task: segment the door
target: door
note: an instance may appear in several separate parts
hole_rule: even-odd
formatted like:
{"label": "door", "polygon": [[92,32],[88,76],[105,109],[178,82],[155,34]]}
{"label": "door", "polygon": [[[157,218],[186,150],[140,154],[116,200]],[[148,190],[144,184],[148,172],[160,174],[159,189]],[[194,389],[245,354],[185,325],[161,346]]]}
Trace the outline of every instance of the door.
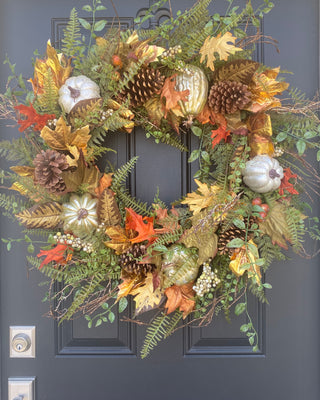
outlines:
{"label": "door", "polygon": [[[37,271],[29,271],[25,259],[26,247],[18,243],[9,254],[1,244],[1,399],[7,399],[8,378],[36,376],[36,398],[40,400],[80,400],[97,399],[120,400],[128,398],[143,400],[178,399],[259,400],[318,400],[320,396],[319,296],[320,290],[318,260],[301,260],[293,256],[289,262],[273,264],[266,277],[273,287],[269,295],[270,305],[262,306],[252,299],[250,303],[251,312],[260,337],[260,351],[252,353],[245,336],[239,332],[239,327],[245,322],[244,317],[234,317],[231,325],[222,318],[214,320],[210,326],[200,329],[184,328],[159,345],[147,359],[141,361],[139,354],[145,328],[116,320],[114,324],[88,329],[85,321],[78,319],[58,327],[52,319],[45,317],[49,305],[41,302],[46,289],[38,284],[44,279]],[[280,54],[271,45],[261,44],[256,55],[259,60],[272,67],[279,66],[295,73],[286,79],[313,97],[318,87],[318,24],[319,6],[317,0],[278,0],[275,9],[263,20],[264,33],[279,40]],[[52,43],[58,43],[72,6],[80,10],[86,0],[2,0],[0,7],[0,58],[4,59],[6,53],[24,76],[32,76],[30,58],[35,48],[44,53],[47,39],[51,36]],[[159,185],[161,198],[167,202],[177,199],[190,188],[192,175],[185,157],[176,150],[147,140],[138,129],[132,135],[115,135],[110,143],[120,151],[114,161],[120,165],[135,154],[141,156],[131,183],[133,193],[142,200],[151,201]],[[36,358],[9,358],[9,327],[16,325],[36,326]],[[149,5],[148,0],[119,0],[115,2],[123,28],[131,27],[138,12]],[[1,223],[1,237],[19,238],[19,227],[2,216]],[[188,8],[194,2],[190,0],[170,0],[175,10]],[[1,126],[1,139],[17,135],[17,130]],[[211,12],[224,10],[226,1],[216,0]],[[0,66],[2,90],[8,71],[7,66]],[[114,11],[107,1],[107,16],[114,17]],[[162,10],[154,19],[160,20],[166,16],[167,10]],[[164,174],[166,170],[176,172]]]}

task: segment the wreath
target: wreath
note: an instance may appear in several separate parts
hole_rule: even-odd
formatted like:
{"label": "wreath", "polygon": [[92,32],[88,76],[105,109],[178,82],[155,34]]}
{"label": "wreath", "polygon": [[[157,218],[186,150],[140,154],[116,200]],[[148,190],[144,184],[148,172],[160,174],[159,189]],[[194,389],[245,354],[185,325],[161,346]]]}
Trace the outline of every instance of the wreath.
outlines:
{"label": "wreath", "polygon": [[[60,50],[47,43],[46,55],[34,61],[34,77],[27,82],[15,72],[15,65],[6,60],[12,72],[5,93],[1,95],[0,117],[15,120],[22,135],[10,141],[4,140],[0,143],[0,154],[15,165],[0,175],[10,193],[1,193],[0,200],[5,215],[16,218],[22,227],[23,238],[3,239],[9,251],[14,242],[27,241],[28,262],[51,280],[46,298],[50,303],[50,314],[62,322],[82,313],[91,327],[114,321],[117,313],[123,313],[128,304],[128,296],[134,299],[135,309],[132,315],[125,314],[124,319],[138,321],[141,314],[152,310],[141,355],[145,357],[158,342],[186,324],[202,326],[208,324],[216,313],[224,312],[228,318],[231,308],[238,315],[246,312],[249,322],[241,326],[255,352],[259,347],[258,336],[248,313],[247,292],[266,302],[265,290],[272,286],[264,281],[264,273],[274,259],[285,260],[284,250],[291,249],[301,255],[307,255],[303,245],[307,234],[316,241],[320,239],[317,218],[306,216],[310,207],[301,193],[316,192],[320,177],[304,155],[306,148],[315,149],[320,160],[318,105],[316,100],[309,101],[298,89],[287,90],[289,85],[280,77],[280,68],[270,68],[252,60],[255,45],[265,39],[259,30],[260,20],[273,6],[266,0],[254,11],[250,2],[240,11],[231,7],[225,16],[208,14],[209,0],[200,0],[190,9],[169,18],[154,29],[144,30],[143,26],[166,1],[161,0],[135,21],[135,29],[121,31],[115,24],[106,30],[107,20],[96,20],[96,13],[105,9],[100,0],[94,0],[92,6],[84,6],[83,10],[93,15],[92,23],[78,16],[75,8],[71,12]],[[189,154],[189,162],[200,165],[195,177],[196,189],[168,207],[156,194],[153,204],[148,205],[133,197],[126,187],[126,181],[136,162],[136,157],[117,168],[110,165],[100,170],[97,164],[103,154],[111,150],[106,146],[109,135],[131,135],[135,126],[139,126],[160,145],[170,145],[187,152],[182,139],[188,133],[197,138],[198,147]],[[258,28],[255,36],[248,36],[245,29],[250,25]],[[82,35],[83,28],[89,31],[88,42]]]}

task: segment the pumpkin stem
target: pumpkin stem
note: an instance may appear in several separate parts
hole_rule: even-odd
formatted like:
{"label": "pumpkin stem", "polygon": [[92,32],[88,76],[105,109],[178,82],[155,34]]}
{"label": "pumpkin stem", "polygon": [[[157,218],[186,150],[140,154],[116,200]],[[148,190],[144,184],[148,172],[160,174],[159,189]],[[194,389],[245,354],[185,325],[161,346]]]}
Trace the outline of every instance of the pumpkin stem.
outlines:
{"label": "pumpkin stem", "polygon": [[70,86],[68,86],[68,88],[70,92],[70,96],[74,99],[78,98],[79,97],[81,93],[79,89],[76,89]]}
{"label": "pumpkin stem", "polygon": [[80,221],[82,219],[87,217],[88,215],[88,211],[86,209],[82,208],[78,210],[77,215],[78,215],[77,219]]}
{"label": "pumpkin stem", "polygon": [[274,178],[280,177],[280,176],[275,169],[271,169],[269,172],[269,175],[271,179],[276,179]]}

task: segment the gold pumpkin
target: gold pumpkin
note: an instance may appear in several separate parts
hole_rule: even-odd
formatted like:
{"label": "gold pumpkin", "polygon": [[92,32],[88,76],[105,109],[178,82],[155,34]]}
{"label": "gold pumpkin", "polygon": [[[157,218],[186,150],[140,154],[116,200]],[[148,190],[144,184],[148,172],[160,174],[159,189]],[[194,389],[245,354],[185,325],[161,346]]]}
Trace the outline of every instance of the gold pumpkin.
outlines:
{"label": "gold pumpkin", "polygon": [[182,91],[189,90],[188,101],[180,101],[179,103],[182,112],[182,116],[187,117],[189,121],[194,117],[198,115],[203,109],[206,103],[208,95],[208,81],[204,73],[200,68],[193,65],[188,65],[182,73],[177,75],[176,82],[175,91]]}

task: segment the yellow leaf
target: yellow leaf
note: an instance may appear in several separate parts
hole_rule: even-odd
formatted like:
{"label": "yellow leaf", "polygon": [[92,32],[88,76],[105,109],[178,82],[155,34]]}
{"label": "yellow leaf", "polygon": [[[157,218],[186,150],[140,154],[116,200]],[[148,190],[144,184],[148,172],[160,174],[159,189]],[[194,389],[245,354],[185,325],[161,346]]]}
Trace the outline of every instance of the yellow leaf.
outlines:
{"label": "yellow leaf", "polygon": [[16,215],[17,219],[28,229],[41,229],[39,228],[48,229],[53,229],[57,227],[61,221],[62,204],[55,202],[48,203],[37,205],[23,211]]}
{"label": "yellow leaf", "polygon": [[132,246],[130,239],[127,235],[127,231],[119,225],[115,226],[111,226],[106,228],[105,233],[110,237],[111,241],[108,241],[104,242],[105,246],[110,248],[116,251],[116,254],[120,255],[121,254],[127,250]]}
{"label": "yellow leaf", "polygon": [[144,279],[140,277],[142,276],[136,276],[132,278],[123,278],[122,277],[123,281],[118,287],[119,290],[118,293],[116,302],[118,302],[122,297],[126,297],[133,289],[142,284],[143,280]]}
{"label": "yellow leaf", "polygon": [[220,32],[216,37],[212,37],[208,36],[200,50],[201,57],[200,62],[204,63],[207,58],[206,66],[213,71],[215,70],[214,63],[216,57],[215,52],[219,55],[220,60],[227,60],[230,54],[234,54],[238,51],[242,51],[242,49],[235,46],[236,37],[233,36],[230,32],[226,32],[222,37]]}
{"label": "yellow leaf", "polygon": [[259,256],[257,246],[251,239],[248,243],[250,245],[250,249],[248,246],[244,246],[238,251],[240,252],[235,252],[231,258],[232,261],[230,262],[229,266],[233,273],[237,276],[242,276],[246,270],[248,273],[248,277],[253,279],[260,283],[261,277],[260,267],[255,263]]}
{"label": "yellow leaf", "polygon": [[58,92],[59,88],[64,84],[66,80],[70,75],[72,70],[71,63],[71,58],[67,59],[64,55],[60,54],[58,55],[55,49],[51,46],[50,39],[47,43],[47,58],[43,60],[37,59],[35,63],[34,79],[30,79],[35,94],[40,95],[44,93],[45,80],[49,69],[51,70],[56,92]]}
{"label": "yellow leaf", "polygon": [[254,157],[258,155],[266,154],[270,156],[274,155],[274,147],[273,143],[271,139],[272,134],[272,130],[271,119],[269,115],[265,113],[257,113],[250,116],[247,122],[248,130],[249,128],[248,142],[251,149],[250,156]]}
{"label": "yellow leaf", "polygon": [[154,290],[153,275],[152,273],[148,273],[143,285],[140,286],[130,291],[130,295],[134,296],[134,300],[136,304],[136,308],[135,315],[137,315],[155,308],[159,305],[161,301],[163,296],[159,286],[156,290]]}
{"label": "yellow leaf", "polygon": [[17,175],[25,177],[32,177],[34,176],[34,172],[35,168],[34,167],[24,166],[13,166],[9,168],[17,174]]}
{"label": "yellow leaf", "polygon": [[195,179],[195,181],[198,186],[197,192],[188,193],[186,198],[180,203],[187,204],[194,215],[198,213],[202,210],[212,205],[216,200],[216,196],[220,189],[217,185],[213,185],[209,186],[205,183],[201,183],[199,180]]}
{"label": "yellow leaf", "polygon": [[88,125],[71,133],[71,127],[67,125],[63,117],[60,117],[56,124],[56,127],[54,131],[49,128],[50,127],[45,126],[42,130],[40,135],[44,140],[48,146],[55,150],[60,151],[70,150],[70,146],[75,146],[79,149],[85,150],[88,142],[91,137],[90,133],[89,135],[90,129]]}

